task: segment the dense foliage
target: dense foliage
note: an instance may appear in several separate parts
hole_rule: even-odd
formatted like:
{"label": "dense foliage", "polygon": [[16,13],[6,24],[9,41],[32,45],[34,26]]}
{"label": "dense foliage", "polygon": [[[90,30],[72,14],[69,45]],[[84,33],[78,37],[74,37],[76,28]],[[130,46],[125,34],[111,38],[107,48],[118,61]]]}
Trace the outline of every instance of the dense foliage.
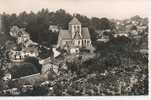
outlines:
{"label": "dense foliage", "polygon": [[[52,32],[48,30],[50,24],[51,25],[57,25],[62,28],[65,29],[69,28],[68,27],[68,24],[70,20],[71,20],[73,16],[61,9],[56,11],[57,12],[49,12],[49,10],[47,9],[43,9],[37,13],[31,12],[29,13],[23,12],[18,15],[14,14],[8,14],[4,13],[2,14],[3,22],[5,33],[6,34],[8,35],[11,27],[14,25],[16,25],[21,28],[25,28],[27,32],[29,32],[30,35],[32,40],[41,44],[48,46],[52,46],[52,44],[56,44],[57,39],[58,35],[57,33]],[[91,18],[91,19],[86,16],[80,15],[81,14],[76,14],[76,16],[81,22],[83,27],[84,26],[89,27],[90,32],[92,37],[92,40],[95,40],[95,34],[94,30],[96,29],[100,30],[107,29],[113,29],[115,25],[106,18]]]}
{"label": "dense foliage", "polygon": [[35,67],[38,67],[34,65],[34,64],[26,62],[23,63],[19,65],[15,65],[11,68],[9,72],[11,73],[12,77],[13,78],[17,78],[30,75],[35,74],[39,72],[37,68]]}
{"label": "dense foliage", "polygon": [[8,51],[5,46],[1,46],[0,49],[0,80],[4,75],[5,73],[8,68],[8,63],[10,62],[8,54]]}
{"label": "dense foliage", "polygon": [[38,71],[39,72],[41,72],[42,66],[43,65],[39,64],[39,60],[37,58],[33,57],[28,57],[24,59],[24,62],[33,64],[36,68]]}
{"label": "dense foliage", "polygon": [[[84,83],[82,83],[78,82],[78,86],[76,86],[72,87],[75,92],[74,88],[78,88],[79,85],[85,86],[87,84],[84,82],[88,82],[88,83],[91,87],[92,88],[88,89],[89,93],[84,93],[84,95],[139,95],[148,94],[148,75],[145,73],[148,73],[148,56],[135,51],[135,47],[131,46],[136,41],[129,39],[125,37],[117,37],[119,38],[114,38],[110,41],[104,44],[105,43],[98,43],[97,45],[98,47],[96,52],[97,54],[96,58],[91,59],[82,63],[75,61],[67,64],[71,72],[76,72],[78,79],[77,77],[78,80],[82,79]],[[87,90],[87,87],[83,88],[84,87],[79,87],[80,91],[85,91]],[[68,94],[68,93],[65,95],[75,95],[77,94]],[[78,95],[83,95],[82,92]]]}
{"label": "dense foliage", "polygon": [[[141,38],[140,39],[136,39],[123,36],[116,37],[116,38],[112,37],[109,41],[105,43],[96,41],[96,35],[95,30],[104,30],[109,29],[111,30],[111,34],[115,32],[115,24],[111,22],[106,18],[97,18],[95,17],[91,18],[78,14],[77,13],[77,18],[82,22],[82,26],[86,26],[89,27],[93,45],[96,49],[95,53],[97,53],[95,57],[88,60],[82,62],[81,58],[75,59],[71,62],[65,61],[63,58],[63,63],[60,69],[63,65],[67,67],[67,70],[60,70],[60,75],[50,80],[48,78],[49,83],[46,85],[33,84],[33,90],[28,91],[23,93],[21,91],[19,95],[34,95],[39,96],[43,95],[58,96],[64,96],[62,95],[71,96],[77,96],[86,95],[90,96],[92,95],[96,96],[109,95],[148,95],[148,54],[144,54],[138,51],[143,48],[147,49],[148,42],[147,35],[142,33],[140,34]],[[4,13],[3,16],[4,21],[5,32],[8,36],[9,30],[11,26],[16,25],[20,27],[26,28],[26,31],[31,35],[31,39],[39,43],[50,47],[54,44],[56,44],[58,33],[54,33],[48,30],[49,25],[57,25],[63,28],[63,29],[67,29],[69,22],[73,16],[67,13],[61,9],[55,12],[51,12],[47,9],[43,9],[37,13],[30,12],[30,13],[23,12],[18,15],[14,14],[9,15]],[[19,77],[32,74],[37,73],[41,70],[41,66],[36,58],[26,58],[22,64],[14,66],[10,71],[13,78]],[[6,56],[4,52],[6,51],[2,47],[0,50],[0,62],[3,67],[6,60],[4,60]],[[40,58],[47,58],[50,54],[46,49],[41,47]],[[21,86],[27,84],[19,80],[16,84],[9,83],[11,88],[16,87],[20,89]],[[136,26],[132,26],[131,30],[136,30]],[[62,58],[66,57],[64,53]],[[49,76],[53,76],[51,73]]]}

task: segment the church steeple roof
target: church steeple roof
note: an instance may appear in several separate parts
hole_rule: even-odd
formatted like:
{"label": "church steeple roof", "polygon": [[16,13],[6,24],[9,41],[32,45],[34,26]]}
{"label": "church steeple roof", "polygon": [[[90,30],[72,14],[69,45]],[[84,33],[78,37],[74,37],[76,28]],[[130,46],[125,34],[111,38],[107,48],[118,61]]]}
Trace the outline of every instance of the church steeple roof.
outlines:
{"label": "church steeple roof", "polygon": [[76,17],[72,17],[74,18],[69,22],[69,25],[81,25],[81,23]]}

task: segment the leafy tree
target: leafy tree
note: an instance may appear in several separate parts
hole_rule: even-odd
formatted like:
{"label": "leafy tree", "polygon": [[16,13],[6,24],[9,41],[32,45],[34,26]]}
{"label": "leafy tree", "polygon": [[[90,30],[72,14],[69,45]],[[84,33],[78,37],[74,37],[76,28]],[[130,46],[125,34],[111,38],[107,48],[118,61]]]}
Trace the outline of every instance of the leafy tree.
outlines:
{"label": "leafy tree", "polygon": [[101,19],[94,17],[91,19],[91,26],[95,31],[96,29],[99,30],[100,28],[100,22],[99,24],[100,20]]}
{"label": "leafy tree", "polygon": [[53,23],[60,26],[64,29],[67,29],[68,27],[68,23],[72,18],[70,14],[66,13],[66,11],[62,9],[58,9],[60,10],[57,10],[52,19],[51,19]]}
{"label": "leafy tree", "polygon": [[7,70],[8,69],[8,65],[9,61],[8,52],[5,46],[1,46],[3,47],[0,47],[0,78],[2,78]]}
{"label": "leafy tree", "polygon": [[99,28],[103,30],[108,29],[112,29],[111,24],[111,22],[106,18],[101,18],[99,22]]}
{"label": "leafy tree", "polygon": [[[66,29],[68,28],[68,24],[70,20],[74,17],[65,11],[66,10],[60,9],[55,12],[49,12],[49,10],[47,9],[43,9],[37,13],[30,12],[30,13],[23,12],[18,15],[14,14],[5,14],[5,13],[1,16],[3,16],[5,31],[5,33],[9,36],[10,27],[16,25],[19,27],[22,27],[26,29],[26,30],[30,35],[32,40],[39,43],[44,45],[50,47],[54,44],[56,44],[57,43],[53,41],[57,41],[58,37],[58,34],[53,33],[48,30],[50,24],[51,25],[56,25],[64,29]],[[91,19],[85,16],[78,14],[76,14],[76,17],[81,21],[82,25],[82,26],[87,27],[90,29],[91,37],[92,35],[92,40],[96,40],[95,38],[95,34],[94,30],[97,29],[111,29],[114,25],[106,18],[98,19],[100,18],[93,18]]]}
{"label": "leafy tree", "polygon": [[25,62],[19,65],[14,65],[9,71],[11,74],[13,78],[17,78],[30,75],[35,74],[40,72],[36,69],[36,66],[30,63]]}
{"label": "leafy tree", "polygon": [[34,90],[28,95],[35,96],[46,96],[48,93],[48,89],[46,87],[42,86],[34,86]]}
{"label": "leafy tree", "polygon": [[76,14],[76,16],[81,23],[83,27],[89,27],[90,25],[90,19],[86,16],[78,14]]}
{"label": "leafy tree", "polygon": [[24,62],[33,64],[36,68],[38,71],[39,72],[41,72],[42,65],[40,63],[39,65],[39,60],[37,58],[33,57],[28,57],[24,59]]}
{"label": "leafy tree", "polygon": [[137,30],[137,28],[134,24],[130,29],[131,30]]}

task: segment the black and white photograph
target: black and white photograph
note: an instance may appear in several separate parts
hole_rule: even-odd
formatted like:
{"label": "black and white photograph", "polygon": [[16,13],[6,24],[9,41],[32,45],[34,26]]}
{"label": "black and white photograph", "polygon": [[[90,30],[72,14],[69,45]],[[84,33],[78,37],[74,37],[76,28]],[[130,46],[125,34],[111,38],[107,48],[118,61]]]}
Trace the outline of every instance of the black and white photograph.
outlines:
{"label": "black and white photograph", "polygon": [[149,11],[148,6],[149,0],[0,0],[0,97],[27,97],[32,96],[33,98],[39,96],[43,97],[66,96],[81,96],[79,97],[88,96],[148,96],[149,94],[149,65],[148,67],[149,59],[148,60],[149,52],[148,42],[149,26]]}

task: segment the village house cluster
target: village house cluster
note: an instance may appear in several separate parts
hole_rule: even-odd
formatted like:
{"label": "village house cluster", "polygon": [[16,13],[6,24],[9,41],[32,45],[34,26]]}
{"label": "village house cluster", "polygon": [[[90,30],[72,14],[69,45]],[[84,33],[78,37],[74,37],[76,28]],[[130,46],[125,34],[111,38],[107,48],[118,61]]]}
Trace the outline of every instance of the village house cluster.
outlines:
{"label": "village house cluster", "polygon": [[[10,73],[5,74],[3,78],[3,80],[7,82],[9,80],[15,81],[18,80],[24,80],[30,82],[32,85],[22,85],[21,90],[15,88],[5,90],[1,91],[5,94],[9,93],[10,94],[15,95],[19,95],[20,91],[24,93],[25,92],[29,90],[33,90],[32,86],[33,84],[37,83],[37,81],[44,79],[45,81],[39,85],[42,85],[40,86],[50,85],[50,82],[45,80],[51,79],[55,78],[60,75],[60,79],[62,74],[60,70],[64,70],[63,71],[67,70],[67,66],[66,63],[62,63],[61,61],[66,61],[66,59],[74,60],[72,59],[75,58],[80,58],[82,55],[84,59],[94,58],[92,57],[95,57],[91,55],[95,54],[94,52],[95,48],[93,47],[91,38],[88,27],[82,27],[82,25],[80,21],[75,17],[73,17],[73,19],[69,22],[68,27],[66,30],[61,28],[57,25],[50,25],[48,30],[52,32],[56,32],[59,33],[58,38],[57,44],[52,48],[48,48],[37,43],[32,41],[30,38],[30,34],[26,32],[24,28],[20,28],[16,26],[13,26],[10,30],[10,35],[15,39],[16,45],[12,48],[10,49],[9,56],[11,62],[16,63],[22,63],[25,58],[28,57],[34,57],[38,59],[40,64],[42,65],[41,72],[34,74],[21,77],[13,79]],[[129,19],[131,20],[119,21],[115,21],[117,32],[118,33],[113,34],[114,39],[115,38],[123,36],[130,38],[140,39],[142,34],[142,33],[147,35],[149,33],[146,31],[148,27],[145,21],[141,19],[139,20]],[[97,34],[97,42],[102,42],[106,43],[106,42],[110,41],[110,34],[112,33],[112,29],[106,29],[104,30],[94,30]],[[53,56],[49,55],[47,58],[43,58],[43,59],[39,57],[40,52],[39,47],[43,47],[48,49],[48,50],[52,49],[53,55]],[[59,59],[57,62],[56,58],[62,55],[60,50],[64,50],[68,53],[64,55],[66,58],[62,60]],[[103,78],[108,73],[106,70],[105,72],[100,74]],[[82,49],[90,51],[84,54],[81,53]],[[90,79],[96,76],[96,74],[92,74],[87,78]],[[134,76],[131,83],[137,83]],[[75,73],[69,78],[76,77],[78,76],[74,75]],[[100,83],[99,85],[94,86],[92,85],[94,87],[101,87]],[[51,86],[48,90],[53,90]],[[80,81],[79,84],[85,84]],[[66,77],[69,77],[67,73]],[[65,79],[69,80],[68,78]],[[83,60],[82,58],[81,61]],[[54,82],[56,81],[51,81]]]}
{"label": "village house cluster", "polygon": [[[135,52],[139,52],[146,55],[148,54],[148,40],[147,42],[148,36],[148,19],[146,18],[140,18],[139,16],[135,16],[129,19],[123,20],[110,20],[115,24],[115,28],[113,34],[114,32],[113,36],[114,38],[123,37],[123,36],[130,39],[135,40],[137,45],[139,45],[139,49],[135,49]],[[107,29],[105,30],[98,30],[94,31],[97,33],[97,40],[98,42],[102,42],[106,43],[106,42],[110,41],[110,37],[109,34],[111,34],[113,30]]]}
{"label": "village house cluster", "polygon": [[123,20],[115,20],[116,28],[118,31],[119,35],[124,35],[128,37],[128,36],[134,38],[140,38],[141,33],[146,34],[148,34],[147,29],[148,31],[148,20],[145,18],[140,18],[139,16],[135,16],[129,19]]}
{"label": "village house cluster", "polygon": [[[10,49],[9,53],[9,57],[12,63],[17,64],[21,64],[24,60],[25,58],[30,57],[34,57],[38,59],[40,64],[42,64],[41,74],[46,75],[50,73],[48,73],[52,68],[52,70],[55,74],[59,74],[59,70],[58,72],[59,67],[59,63],[55,62],[56,61],[52,59],[54,59],[60,55],[61,55],[61,52],[57,50],[59,48],[63,50],[65,50],[72,55],[72,54],[76,54],[80,53],[80,49],[84,48],[93,52],[94,49],[91,43],[91,39],[89,31],[87,27],[82,27],[80,22],[75,16],[69,23],[69,29],[67,30],[60,29],[59,31],[57,30],[53,31],[55,32],[59,32],[58,41],[57,46],[53,47],[52,50],[53,54],[53,58],[50,57],[52,56],[48,56],[48,57],[43,59],[39,57],[39,53],[40,53],[39,47],[43,47],[47,49],[49,50],[51,48],[46,48],[47,47],[37,44],[39,43],[33,42],[30,38],[30,37],[29,33],[26,32],[24,28],[20,28],[16,26],[13,26],[10,30],[10,35],[15,39],[16,45],[15,45],[11,48]],[[40,73],[36,73],[38,74],[35,74],[23,77],[20,77],[20,79],[28,80],[34,82],[34,80],[40,77],[41,76]],[[5,75],[3,79],[5,80],[9,80],[12,78],[10,73],[9,75],[9,73]],[[89,55],[84,55],[82,56],[88,56],[83,58],[85,59],[88,59],[89,57]],[[52,32],[54,28],[54,27],[49,27],[50,30],[52,28]],[[65,70],[66,69],[67,69],[65,64],[63,64]],[[71,58],[67,57],[67,59],[71,59]],[[74,60],[74,56],[72,57]],[[52,60],[54,61],[51,61]]]}
{"label": "village house cluster", "polygon": [[[53,32],[59,32],[58,41],[57,45],[54,49],[53,47],[54,55],[55,56],[61,54],[55,49],[58,48],[63,49],[72,54],[73,53],[79,53],[81,48],[85,48],[89,50],[94,50],[94,49],[91,43],[91,39],[89,31],[87,27],[82,27],[80,22],[75,16],[69,23],[69,28],[68,30],[60,29],[56,26],[52,25],[50,25],[49,30],[51,30]],[[20,28],[16,26],[13,26],[10,30],[10,35],[16,39],[16,41],[17,45],[10,50],[10,56],[11,60],[15,62],[15,61],[18,62],[22,61],[25,57],[38,57],[39,53],[38,46],[39,44],[35,42],[33,42],[30,38],[29,33],[26,32],[24,28]]]}
{"label": "village house cluster", "polygon": [[10,59],[14,62],[18,62],[22,61],[25,57],[37,57],[39,53],[37,46],[38,44],[32,41],[30,38],[29,34],[22,28],[18,28],[17,26],[13,26],[10,30],[10,35],[15,38],[16,38],[16,41],[17,45],[10,50]]}

